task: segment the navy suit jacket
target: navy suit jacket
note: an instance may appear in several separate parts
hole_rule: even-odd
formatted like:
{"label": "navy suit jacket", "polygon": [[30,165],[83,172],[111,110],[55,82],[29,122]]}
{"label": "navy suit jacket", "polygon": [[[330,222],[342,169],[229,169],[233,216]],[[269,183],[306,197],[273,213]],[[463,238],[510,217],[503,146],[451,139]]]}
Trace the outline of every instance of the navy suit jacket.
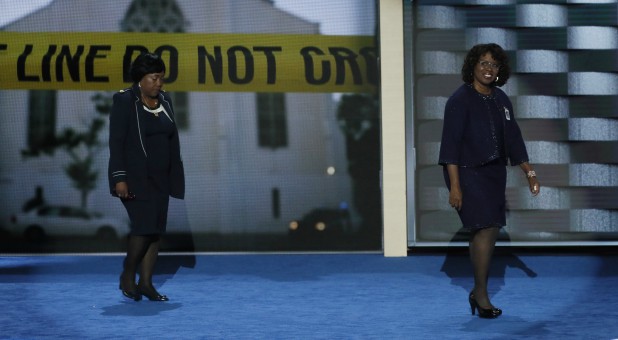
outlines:
{"label": "navy suit jacket", "polygon": [[[493,99],[483,99],[470,84],[464,84],[457,89],[448,100],[445,109],[443,130],[439,158],[439,165],[455,164],[462,166],[470,167],[483,165],[500,158],[501,154],[509,159],[511,165],[517,165],[529,161],[527,151],[518,125],[514,116],[512,104],[507,95],[500,88],[493,87]],[[504,128],[504,150],[499,152],[495,132],[492,127],[487,105],[497,105],[501,119],[493,124],[502,124]],[[493,104],[485,102],[494,100]]]}
{"label": "navy suit jacket", "polygon": [[[147,154],[145,144],[144,120],[150,113],[144,110],[143,105],[140,101],[140,91],[136,83],[130,88],[121,91],[113,95],[113,104],[110,115],[109,142],[110,156],[108,170],[110,193],[114,194],[116,182],[127,182],[129,191],[136,195],[136,199],[148,199],[149,195],[148,188],[148,179]],[[170,142],[170,157],[171,161],[170,172],[170,196],[180,199],[184,199],[185,189],[184,169],[180,151],[180,145],[177,127],[174,123],[175,132]],[[169,114],[171,119],[175,122],[172,104],[168,95],[160,91],[159,100]]]}

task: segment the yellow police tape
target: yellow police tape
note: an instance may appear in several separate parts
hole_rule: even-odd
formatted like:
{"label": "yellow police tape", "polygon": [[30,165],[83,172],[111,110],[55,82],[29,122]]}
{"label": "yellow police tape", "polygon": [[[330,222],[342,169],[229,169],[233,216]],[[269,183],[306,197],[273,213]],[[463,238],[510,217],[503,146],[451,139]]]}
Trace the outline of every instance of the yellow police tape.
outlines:
{"label": "yellow police tape", "polygon": [[375,91],[378,77],[377,66],[377,52],[373,36],[341,36],[274,34],[119,33],[87,32],[0,32],[0,89],[114,90],[128,87],[131,83],[128,73],[131,61],[144,50],[160,54],[166,64],[166,89],[173,91],[275,92],[349,92],[358,93]]}

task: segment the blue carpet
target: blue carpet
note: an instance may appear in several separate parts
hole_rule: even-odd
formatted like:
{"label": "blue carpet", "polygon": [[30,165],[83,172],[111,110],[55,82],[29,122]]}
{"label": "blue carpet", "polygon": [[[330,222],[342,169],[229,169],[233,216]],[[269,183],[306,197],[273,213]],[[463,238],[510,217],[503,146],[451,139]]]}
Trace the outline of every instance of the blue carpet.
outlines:
{"label": "blue carpet", "polygon": [[2,297],[0,319],[0,338],[5,339],[613,339],[618,338],[618,255],[502,255],[495,258],[491,281],[493,302],[504,310],[504,315],[497,320],[484,320],[470,315],[467,294],[472,284],[467,256],[424,254],[398,258],[385,258],[379,254],[273,254],[269,255],[229,255],[161,256],[155,281],[160,291],[172,299],[166,303],[145,301],[135,302],[124,299],[118,289],[118,276],[122,258],[118,256],[60,256],[0,257],[0,293]]}

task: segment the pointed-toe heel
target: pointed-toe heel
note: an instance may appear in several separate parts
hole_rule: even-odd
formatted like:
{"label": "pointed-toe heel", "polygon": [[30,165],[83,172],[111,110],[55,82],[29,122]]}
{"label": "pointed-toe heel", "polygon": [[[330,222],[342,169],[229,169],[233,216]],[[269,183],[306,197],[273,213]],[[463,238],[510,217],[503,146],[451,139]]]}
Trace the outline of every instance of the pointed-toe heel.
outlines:
{"label": "pointed-toe heel", "polygon": [[493,307],[489,308],[484,308],[480,307],[473,294],[474,293],[470,293],[469,298],[469,302],[471,310],[472,315],[475,315],[475,312],[478,311],[478,315],[480,318],[493,319],[498,317],[502,314],[502,310],[498,308]]}
{"label": "pointed-toe heel", "polygon": [[123,289],[122,285],[123,284],[119,283],[119,290],[121,290],[123,295],[124,296],[135,301],[140,301],[142,297],[142,295],[137,291],[133,291],[133,292]]}
{"label": "pointed-toe heel", "polygon": [[138,283],[137,290],[137,291],[140,296],[142,295],[149,299],[151,301],[155,301],[162,302],[169,301],[169,299],[166,295],[162,295],[158,293],[154,287],[150,287],[148,288],[141,286]]}

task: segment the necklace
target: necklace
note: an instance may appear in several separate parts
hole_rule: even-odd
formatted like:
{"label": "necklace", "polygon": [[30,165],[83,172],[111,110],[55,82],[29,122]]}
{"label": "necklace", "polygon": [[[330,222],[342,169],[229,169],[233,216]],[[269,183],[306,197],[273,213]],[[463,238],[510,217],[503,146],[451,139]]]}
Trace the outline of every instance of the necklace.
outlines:
{"label": "necklace", "polygon": [[[158,99],[156,99],[148,98],[143,95],[141,96],[142,102],[148,109],[153,110],[157,108],[158,104]],[[150,99],[154,100],[154,104],[152,105],[151,106],[147,99]],[[154,113],[153,111],[153,114],[158,117],[158,113]]]}

